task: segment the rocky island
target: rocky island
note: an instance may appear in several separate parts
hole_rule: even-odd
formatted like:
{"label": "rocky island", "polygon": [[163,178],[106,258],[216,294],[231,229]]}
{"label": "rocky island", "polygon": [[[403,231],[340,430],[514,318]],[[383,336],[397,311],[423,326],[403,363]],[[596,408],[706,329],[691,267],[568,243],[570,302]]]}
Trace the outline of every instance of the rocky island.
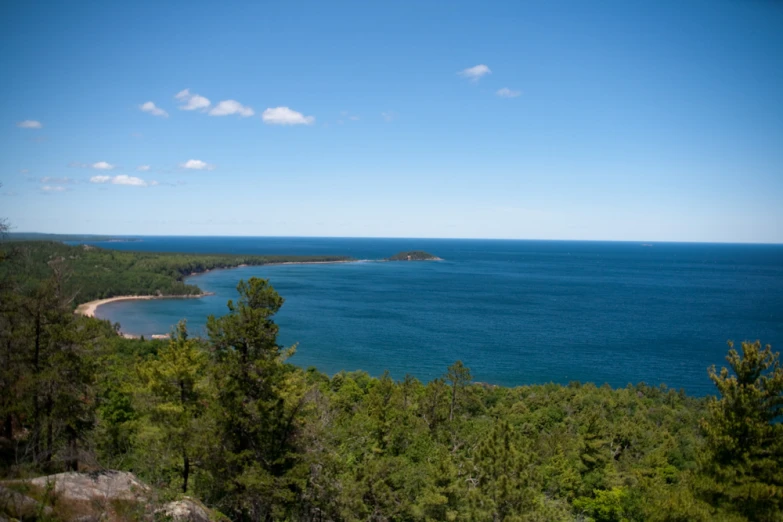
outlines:
{"label": "rocky island", "polygon": [[387,258],[387,261],[441,261],[442,259],[432,254],[422,251],[404,251]]}

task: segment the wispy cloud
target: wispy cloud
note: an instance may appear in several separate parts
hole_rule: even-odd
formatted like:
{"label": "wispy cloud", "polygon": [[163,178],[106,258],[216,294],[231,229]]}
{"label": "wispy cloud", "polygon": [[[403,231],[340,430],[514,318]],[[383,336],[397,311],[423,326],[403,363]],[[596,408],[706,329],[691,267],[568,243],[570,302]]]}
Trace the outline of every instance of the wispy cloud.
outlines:
{"label": "wispy cloud", "polygon": [[357,115],[353,115],[348,111],[341,111],[340,113],[340,117],[337,121],[337,124],[343,124],[347,121],[359,121],[360,119],[361,118]]}
{"label": "wispy cloud", "polygon": [[43,127],[42,122],[35,120],[25,120],[17,123],[17,127],[21,128],[30,129],[39,129]]}
{"label": "wispy cloud", "polygon": [[79,182],[71,178],[65,177],[50,177],[46,176],[48,177],[43,177],[39,179],[39,183],[44,184],[56,185],[75,184]]}
{"label": "wispy cloud", "polygon": [[112,177],[113,176],[103,175],[98,175],[90,178],[90,183],[101,184],[109,183],[117,185],[138,186],[158,185],[156,181],[150,183],[140,178],[123,174]]}
{"label": "wispy cloud", "polygon": [[139,107],[141,111],[146,112],[154,116],[158,116],[166,118],[170,115],[166,111],[156,106],[151,100],[140,105]]}
{"label": "wispy cloud", "polygon": [[66,190],[65,186],[59,185],[45,185],[41,187],[41,190],[45,192],[62,192]]}
{"label": "wispy cloud", "polygon": [[116,166],[105,161],[100,161],[91,164],[80,162],[70,162],[67,167],[76,168],[92,168],[98,170],[112,170]]}
{"label": "wispy cloud", "polygon": [[382,118],[387,122],[389,122],[394,121],[397,117],[398,116],[396,112],[392,111],[385,111],[381,113]]}
{"label": "wispy cloud", "polygon": [[225,100],[219,102],[216,106],[209,111],[209,115],[214,116],[224,116],[237,114],[241,117],[249,117],[255,114],[254,110],[250,106],[245,106],[235,100]]}
{"label": "wispy cloud", "polygon": [[209,164],[203,161],[195,159],[191,159],[180,164],[180,167],[185,169],[200,170],[210,170],[214,169],[214,165]]}
{"label": "wispy cloud", "polygon": [[463,70],[458,73],[461,76],[469,79],[472,81],[477,81],[484,76],[492,72],[488,66],[483,64],[477,65]]}
{"label": "wispy cloud", "polygon": [[136,170],[141,171],[149,171],[151,167],[150,165],[139,165]]}
{"label": "wispy cloud", "polygon": [[28,169],[20,169],[19,173],[26,175],[30,173],[30,170]]}
{"label": "wispy cloud", "polygon": [[503,98],[513,98],[517,97],[521,95],[521,91],[513,90],[505,87],[496,91],[496,95]]}
{"label": "wispy cloud", "polygon": [[179,109],[182,110],[204,110],[210,106],[211,102],[206,98],[197,94],[190,93],[189,89],[184,89],[175,95],[175,98],[181,102]]}
{"label": "wispy cloud", "polygon": [[306,125],[312,125],[315,121],[315,116],[305,116],[301,113],[293,110],[287,107],[277,107],[275,108],[267,108],[262,115],[262,119],[266,124],[287,125],[297,125],[301,124]]}

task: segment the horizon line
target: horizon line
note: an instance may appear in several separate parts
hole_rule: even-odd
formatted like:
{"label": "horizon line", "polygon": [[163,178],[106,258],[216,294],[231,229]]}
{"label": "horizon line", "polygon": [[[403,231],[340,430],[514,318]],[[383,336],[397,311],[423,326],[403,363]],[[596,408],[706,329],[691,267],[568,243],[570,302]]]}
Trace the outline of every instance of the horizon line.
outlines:
{"label": "horizon line", "polygon": [[304,235],[300,236],[292,235],[205,235],[185,234],[181,235],[173,234],[118,234],[96,233],[58,233],[26,231],[22,232],[14,232],[8,231],[7,235],[22,234],[58,236],[68,236],[134,238],[164,238],[168,237],[177,238],[285,238],[308,239],[373,239],[406,240],[432,240],[447,241],[452,240],[457,241],[461,240],[472,241],[528,241],[565,242],[639,243],[648,244],[690,244],[753,245],[782,246],[783,242],[726,241],[672,240],[626,239],[606,239],[544,238],[472,237],[422,237],[388,236],[310,236]]}

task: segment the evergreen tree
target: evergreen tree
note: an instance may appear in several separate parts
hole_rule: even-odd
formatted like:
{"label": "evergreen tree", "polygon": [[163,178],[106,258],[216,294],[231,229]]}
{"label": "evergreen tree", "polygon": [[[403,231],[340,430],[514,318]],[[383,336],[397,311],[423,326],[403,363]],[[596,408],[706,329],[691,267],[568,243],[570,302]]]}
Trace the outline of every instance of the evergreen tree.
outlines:
{"label": "evergreen tree", "polygon": [[199,434],[203,431],[202,420],[204,392],[204,377],[206,366],[206,353],[200,348],[197,340],[188,338],[186,323],[183,319],[174,330],[169,344],[159,352],[157,357],[140,364],[139,373],[148,393],[152,395],[151,422],[162,431],[162,443],[181,457],[181,467],[182,491],[187,494],[192,463],[199,460],[200,439]]}
{"label": "evergreen tree", "polygon": [[769,344],[763,350],[760,342],[742,342],[742,356],[737,352],[731,342],[727,361],[731,369],[723,367],[718,374],[714,366],[708,370],[722,398],[709,401],[709,414],[702,424],[707,443],[707,451],[702,461],[702,471],[709,480],[705,493],[712,504],[729,506],[753,521],[783,521],[783,423],[783,370],[779,362],[779,353],[773,353]]}
{"label": "evergreen tree", "polygon": [[469,368],[465,367],[460,359],[448,367],[445,377],[445,380],[450,383],[451,389],[451,396],[449,414],[449,422],[453,421],[454,415],[458,400],[458,395],[471,380],[471,376]]}
{"label": "evergreen tree", "polygon": [[299,427],[300,416],[305,405],[302,378],[282,362],[293,353],[293,348],[285,349],[277,343],[278,327],[272,319],[284,302],[267,280],[252,278],[238,283],[239,301],[228,301],[229,314],[219,318],[209,317],[207,327],[213,350],[213,376],[217,389],[216,415],[220,431],[219,438],[226,450],[213,458],[213,480],[224,485],[222,501],[237,517],[252,520],[269,520],[283,517],[283,512],[304,486],[298,478],[307,474],[295,468],[299,460],[296,456],[294,435]]}

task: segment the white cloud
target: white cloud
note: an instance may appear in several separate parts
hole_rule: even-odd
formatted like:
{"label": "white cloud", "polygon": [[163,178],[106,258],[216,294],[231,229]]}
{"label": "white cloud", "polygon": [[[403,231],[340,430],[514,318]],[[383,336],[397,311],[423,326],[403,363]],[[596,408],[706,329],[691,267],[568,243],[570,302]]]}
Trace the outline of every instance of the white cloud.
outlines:
{"label": "white cloud", "polygon": [[482,77],[492,72],[489,67],[483,64],[477,65],[463,70],[458,73],[461,76],[469,79],[472,81],[478,81]]}
{"label": "white cloud", "polygon": [[25,120],[17,123],[17,127],[21,128],[32,129],[39,129],[43,127],[42,123],[38,121],[34,120]]}
{"label": "white cloud", "polygon": [[139,165],[136,170],[141,171],[149,171],[151,167],[150,165]]}
{"label": "white cloud", "polygon": [[152,186],[158,186],[159,184],[159,182],[157,181],[151,181],[150,184]]}
{"label": "white cloud", "polygon": [[115,168],[115,166],[107,162],[103,161],[99,161],[91,165],[92,168],[100,170],[111,170]]}
{"label": "white cloud", "polygon": [[[109,183],[117,185],[142,186],[147,186],[148,184],[146,181],[140,178],[121,174],[113,177],[106,175],[101,175],[90,177],[90,183],[101,184]],[[153,184],[157,184],[157,182],[153,182]]]}
{"label": "white cloud", "polygon": [[141,186],[147,186],[147,182],[140,178],[126,175],[122,174],[123,175],[118,175],[111,179],[112,184],[120,185]]}
{"label": "white cloud", "polygon": [[209,115],[216,116],[223,116],[237,114],[242,117],[249,117],[255,114],[254,110],[250,107],[244,106],[236,100],[225,100],[219,102],[214,108],[209,111]]}
{"label": "white cloud", "polygon": [[381,113],[381,115],[386,122],[390,122],[396,119],[397,117],[397,113],[393,111],[386,111]]}
{"label": "white cloud", "polygon": [[66,190],[64,186],[58,185],[54,186],[46,185],[41,187],[41,190],[45,192],[62,192]]}
{"label": "white cloud", "polygon": [[513,98],[517,97],[521,95],[521,91],[518,91],[503,87],[497,91],[496,90],[496,95],[503,98]]}
{"label": "white cloud", "polygon": [[19,172],[26,175],[27,174],[31,171],[28,169],[21,169]]}
{"label": "white cloud", "polygon": [[191,159],[181,164],[180,163],[180,167],[187,169],[198,170],[210,170],[214,169],[214,165],[210,165],[203,161],[195,159]]}
{"label": "white cloud", "polygon": [[146,112],[155,116],[168,117],[168,113],[164,110],[156,106],[151,100],[140,105],[139,107],[141,111]]}
{"label": "white cloud", "polygon": [[309,125],[315,122],[315,117],[311,116],[305,116],[301,113],[293,110],[287,107],[277,107],[275,108],[268,108],[263,112],[262,117],[263,121],[268,124],[287,125],[295,125],[300,124]]}
{"label": "white cloud", "polygon": [[208,99],[197,94],[191,94],[189,89],[184,89],[175,95],[175,98],[183,104],[179,106],[179,110],[196,110],[205,109],[209,107],[211,103]]}

